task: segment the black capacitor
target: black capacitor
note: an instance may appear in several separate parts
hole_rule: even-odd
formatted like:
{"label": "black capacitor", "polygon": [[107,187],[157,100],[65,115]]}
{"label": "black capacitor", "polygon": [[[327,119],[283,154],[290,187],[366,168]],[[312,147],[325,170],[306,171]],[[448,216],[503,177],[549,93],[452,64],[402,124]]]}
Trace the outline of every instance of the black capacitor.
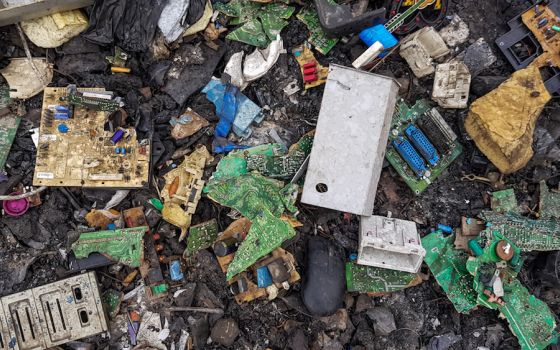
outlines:
{"label": "black capacitor", "polygon": [[241,277],[237,280],[237,281],[230,285],[230,292],[234,295],[238,295],[238,294],[246,292],[248,289],[248,284],[245,278]]}
{"label": "black capacitor", "polygon": [[217,241],[213,246],[213,250],[216,256],[221,257],[226,256],[235,252],[238,248],[239,243],[237,239],[234,237],[228,237],[223,240]]}

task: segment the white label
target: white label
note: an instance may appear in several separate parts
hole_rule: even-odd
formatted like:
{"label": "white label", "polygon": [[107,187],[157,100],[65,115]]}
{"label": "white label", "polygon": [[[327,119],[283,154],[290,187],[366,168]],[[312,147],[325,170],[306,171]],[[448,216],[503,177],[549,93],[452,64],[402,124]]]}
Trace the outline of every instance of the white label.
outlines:
{"label": "white label", "polygon": [[36,176],[39,179],[54,179],[54,173],[44,172],[38,172]]}
{"label": "white label", "polygon": [[44,135],[40,135],[40,138],[41,142],[48,141],[56,141],[57,137],[55,134],[42,134]]}

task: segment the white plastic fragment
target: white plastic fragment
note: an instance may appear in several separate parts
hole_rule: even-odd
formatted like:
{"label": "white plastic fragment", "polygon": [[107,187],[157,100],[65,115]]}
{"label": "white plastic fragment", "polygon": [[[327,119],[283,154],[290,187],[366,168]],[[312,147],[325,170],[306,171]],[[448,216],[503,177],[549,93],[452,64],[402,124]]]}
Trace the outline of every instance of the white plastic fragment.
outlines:
{"label": "white plastic fragment", "polygon": [[377,41],[372,45],[363,53],[352,63],[352,66],[356,68],[360,68],[372,62],[384,49],[383,45],[379,42]]}
{"label": "white plastic fragment", "polygon": [[444,108],[467,108],[471,79],[471,75],[467,66],[462,62],[452,62],[450,63],[439,64],[436,69],[432,94],[432,99]]}
{"label": "white plastic fragment", "polygon": [[243,68],[243,74],[246,81],[251,82],[265,75],[274,65],[277,61],[281,52],[284,50],[283,41],[278,34],[276,40],[272,41],[268,47],[263,50],[257,49],[246,57]]}
{"label": "white plastic fragment", "polygon": [[241,51],[233,54],[227,64],[224,70],[224,73],[230,76],[230,82],[241,90],[243,90],[247,87],[248,83],[245,79],[243,74],[242,65],[243,57],[245,53]]}
{"label": "white plastic fragment", "polygon": [[104,208],[104,210],[108,210],[116,206],[122,202],[130,192],[130,190],[117,190],[110,200],[107,203]]}
{"label": "white plastic fragment", "polygon": [[358,257],[357,262],[358,264],[414,273],[418,272],[426,252],[422,246],[415,222],[379,216],[372,216],[368,217],[362,216],[360,219],[360,228]]}
{"label": "white plastic fragment", "polygon": [[158,26],[163,34],[167,42],[172,42],[179,38],[183,33],[188,25],[182,23],[188,11],[190,3],[190,0],[169,0],[163,9],[158,22]]}
{"label": "white plastic fragment", "polygon": [[470,33],[468,25],[457,15],[455,14],[452,19],[450,23],[439,31],[439,34],[449,47],[454,47],[463,43],[467,41],[469,37]]}
{"label": "white plastic fragment", "polygon": [[16,58],[11,60],[10,64],[0,71],[6,80],[10,88],[10,98],[25,99],[32,97],[44,90],[45,87],[52,81],[53,75],[53,68],[52,64],[48,63],[46,59],[40,58],[33,58],[33,63],[39,72],[37,74],[31,63],[27,58]]}
{"label": "white plastic fragment", "polygon": [[400,55],[406,60],[416,77],[420,78],[432,74],[434,71],[433,60],[440,58],[451,52],[439,34],[435,31],[433,27],[425,27],[405,37],[401,42],[400,51]]}

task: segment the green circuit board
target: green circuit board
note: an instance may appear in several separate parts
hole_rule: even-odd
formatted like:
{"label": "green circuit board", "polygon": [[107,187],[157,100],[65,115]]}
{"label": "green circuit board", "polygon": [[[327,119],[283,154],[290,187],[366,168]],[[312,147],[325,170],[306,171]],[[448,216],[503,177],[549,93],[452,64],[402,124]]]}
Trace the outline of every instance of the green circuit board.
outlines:
{"label": "green circuit board", "polygon": [[[0,117],[0,171],[3,171],[7,159],[12,145],[14,141],[21,119],[21,118],[13,113],[9,113]],[[0,83],[0,110],[10,107],[12,101],[9,95],[9,85]]]}
{"label": "green circuit board", "polygon": [[209,248],[217,238],[219,229],[218,224],[216,219],[213,219],[206,222],[196,225],[191,226],[189,229],[189,235],[187,241],[187,246],[184,252],[183,257],[186,259],[193,256],[196,253],[201,250]]}
{"label": "green circuit board", "polygon": [[308,39],[309,43],[314,46],[317,51],[324,55],[328,54],[333,47],[338,43],[339,39],[337,38],[329,38],[326,34],[322,28],[320,24],[319,18],[315,9],[305,8],[298,13],[296,17],[302,22],[306,25],[310,32],[310,35]]}
{"label": "green circuit board", "polygon": [[295,231],[289,223],[281,219],[282,214],[287,210],[291,212],[296,212],[295,202],[297,191],[297,185],[290,184],[285,187],[281,181],[270,179],[255,173],[249,173],[234,177],[218,180],[210,180],[205,189],[209,198],[222,205],[233,208],[251,221],[251,226],[246,238],[239,247],[232,262],[228,267],[227,276],[228,280],[245,270],[261,258],[280,246],[284,241],[295,236]]}
{"label": "green circuit board", "polygon": [[560,218],[560,193],[550,191],[545,181],[540,181],[540,188],[539,214],[541,219],[549,219],[553,218],[559,220]]}
{"label": "green circuit board", "polygon": [[[474,276],[473,287],[477,294],[477,303],[488,308],[500,311],[508,321],[512,332],[518,339],[522,350],[539,350],[547,348],[549,345],[557,342],[556,321],[554,316],[547,304],[530,294],[517,278],[518,272],[521,268],[520,249],[512,242],[506,239],[513,251],[513,258],[509,261],[502,260],[496,253],[496,247],[498,242],[506,238],[494,231],[487,241],[481,255],[468,260],[466,267],[470,274]],[[489,279],[482,276],[493,276],[498,275],[503,285],[504,296],[500,296],[504,303],[493,301],[484,293],[484,289],[494,294],[494,286],[491,282],[483,283]]]}
{"label": "green circuit board", "polygon": [[144,236],[148,229],[147,227],[136,227],[134,228],[129,228],[103,231],[82,233],[76,242],[71,245],[71,250],[78,259],[86,258],[93,253],[99,253],[114,261],[133,267],[139,267],[142,263],[144,252],[144,246],[143,242]]}
{"label": "green circuit board", "polygon": [[359,265],[351,262],[346,262],[346,279],[347,289],[349,292],[372,293],[389,293],[402,290],[418,283],[421,279],[417,273],[412,273],[363,265]]}
{"label": "green circuit board", "polygon": [[247,154],[246,158],[248,171],[257,171],[265,176],[273,178],[278,178],[287,180],[292,178],[300,168],[309,154],[310,154],[313,143],[313,133],[308,133],[301,138],[298,142],[291,146],[287,153],[284,151],[274,155],[256,154]]}
{"label": "green circuit board", "polygon": [[515,193],[513,189],[507,189],[499,191],[492,192],[491,197],[491,207],[494,212],[504,213],[509,212],[517,212],[518,206]]}
{"label": "green circuit board", "polygon": [[[450,135],[454,135],[454,139],[450,142],[449,149],[442,153],[438,148],[437,150],[441,160],[433,167],[429,167],[430,175],[421,178],[417,176],[393,146],[392,141],[399,137],[404,136],[404,130],[411,124],[417,125],[419,118],[437,118],[439,123],[443,125],[446,130],[451,130],[447,124],[443,120],[437,111],[433,112],[427,100],[418,100],[413,107],[409,107],[402,99],[397,102],[392,122],[388,145],[386,151],[386,158],[413,192],[414,194],[419,195],[445,171],[450,165],[462,152],[462,146],[457,140],[455,135],[450,131]],[[435,113],[440,117],[432,117]]]}
{"label": "green circuit board", "polygon": [[480,234],[490,237],[493,232],[497,232],[510,240],[523,251],[549,251],[560,250],[560,222],[555,220],[549,220],[545,219],[535,220],[511,212],[502,214],[491,211],[483,211],[480,215],[481,219],[486,220],[488,228]]}
{"label": "green circuit board", "polygon": [[442,232],[438,230],[429,234],[422,239],[422,245],[426,250],[425,261],[438,283],[442,288],[458,312],[463,313],[468,313],[477,306],[476,300],[477,295],[473,287],[473,278],[466,269],[466,263],[469,255],[464,251],[455,249],[454,246],[455,235],[444,236]]}

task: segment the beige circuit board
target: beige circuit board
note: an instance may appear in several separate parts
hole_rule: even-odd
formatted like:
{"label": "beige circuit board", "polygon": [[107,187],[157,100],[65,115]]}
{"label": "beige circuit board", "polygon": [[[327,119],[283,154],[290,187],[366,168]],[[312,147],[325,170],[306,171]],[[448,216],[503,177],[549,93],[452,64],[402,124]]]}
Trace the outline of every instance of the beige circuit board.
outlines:
{"label": "beige circuit board", "polygon": [[[552,33],[552,26],[560,26],[560,22],[554,12],[547,6],[537,5],[539,13],[535,13],[536,7],[533,7],[524,13],[522,15],[522,22],[529,28],[541,45],[544,52],[531,64],[541,67],[551,64],[558,67],[560,66],[560,33],[555,33],[551,36],[547,36],[547,33]],[[545,18],[548,23],[544,26],[539,28],[538,22]]]}
{"label": "beige circuit board", "polygon": [[[75,106],[72,117],[68,119],[55,119],[49,111],[57,106],[68,106],[66,102],[60,100],[67,95],[66,88],[54,88],[46,87],[44,92],[39,141],[33,185],[38,186],[116,187],[121,188],[136,188],[146,186],[149,180],[150,140],[144,140],[138,141],[134,128],[123,129],[126,133],[115,145],[111,140],[114,132],[103,130],[108,116],[107,112],[93,110]],[[106,90],[98,88],[84,88],[77,91],[84,92],[102,92]],[[62,124],[67,131],[63,133],[58,127]]]}

